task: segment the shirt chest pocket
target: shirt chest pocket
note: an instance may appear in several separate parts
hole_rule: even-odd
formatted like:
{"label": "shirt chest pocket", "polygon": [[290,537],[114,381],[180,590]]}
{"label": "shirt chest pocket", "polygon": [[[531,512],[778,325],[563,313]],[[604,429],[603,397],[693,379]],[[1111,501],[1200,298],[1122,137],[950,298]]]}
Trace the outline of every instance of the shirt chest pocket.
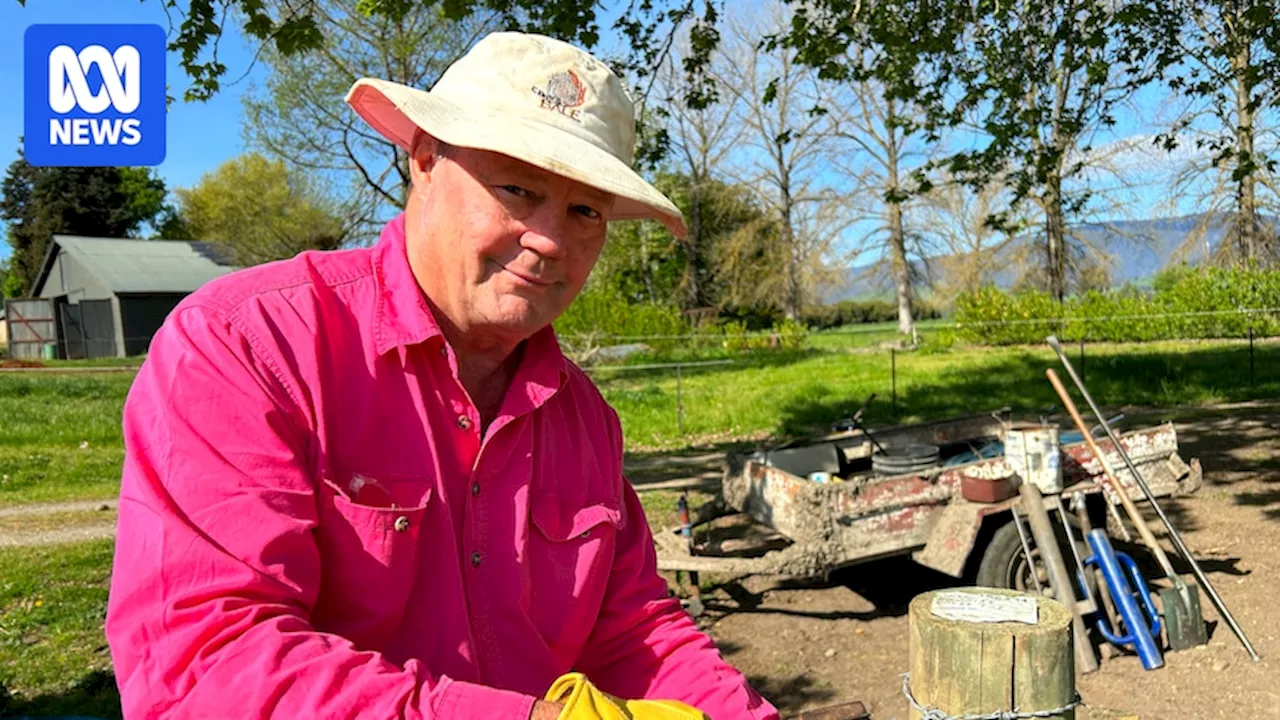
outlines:
{"label": "shirt chest pocket", "polygon": [[372,481],[391,488],[391,497],[413,497],[417,502],[413,507],[397,507],[388,500],[386,506],[366,504],[371,493],[355,493],[363,502],[358,502],[338,485],[331,475],[325,475],[319,489],[319,523],[315,533],[320,556],[321,590],[312,619],[319,629],[340,632],[362,649],[378,649],[393,636],[401,622],[416,579],[420,541],[433,506],[433,491],[425,478],[410,478],[378,479]]}
{"label": "shirt chest pocket", "polygon": [[615,553],[618,532],[622,524],[622,513],[619,503],[606,501],[581,505],[567,503],[554,496],[538,496],[532,500],[528,555],[530,570],[531,611],[541,635],[558,657],[571,664],[575,660],[591,630],[604,598]]}

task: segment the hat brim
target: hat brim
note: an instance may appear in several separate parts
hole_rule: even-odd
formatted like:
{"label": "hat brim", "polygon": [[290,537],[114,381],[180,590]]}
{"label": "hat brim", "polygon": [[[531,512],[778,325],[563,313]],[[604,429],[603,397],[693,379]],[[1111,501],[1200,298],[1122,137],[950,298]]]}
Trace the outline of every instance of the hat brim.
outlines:
{"label": "hat brim", "polygon": [[407,151],[411,150],[415,130],[419,129],[452,146],[497,152],[612,194],[616,199],[610,220],[657,219],[682,240],[687,232],[682,213],[670,200],[621,160],[604,149],[560,129],[516,116],[500,117],[486,113],[469,112],[454,103],[421,90],[385,80],[366,78],[357,81],[346,96],[346,102],[371,126],[386,138]]}

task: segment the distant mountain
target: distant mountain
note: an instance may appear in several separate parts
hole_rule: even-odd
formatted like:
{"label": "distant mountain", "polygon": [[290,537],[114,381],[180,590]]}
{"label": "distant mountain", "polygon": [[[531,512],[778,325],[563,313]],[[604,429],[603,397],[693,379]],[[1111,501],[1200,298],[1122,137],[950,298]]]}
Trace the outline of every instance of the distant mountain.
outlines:
{"label": "distant mountain", "polygon": [[[1073,230],[1093,246],[1100,248],[1112,258],[1111,275],[1113,285],[1120,286],[1129,283],[1145,285],[1160,271],[1171,264],[1175,253],[1202,220],[1202,214],[1178,217],[1076,225]],[[828,301],[893,296],[892,283],[884,266],[863,265],[852,268],[847,272],[845,285],[828,294]],[[1183,259],[1192,264],[1200,263],[1205,256],[1207,245],[1210,252],[1216,249],[1226,233],[1228,218],[1220,216],[1210,221],[1203,241],[1188,249]],[[1027,240],[1012,243],[995,261],[996,266],[1007,269],[995,273],[994,281],[997,286],[1006,288],[1012,286],[1018,276],[1011,258]],[[941,263],[931,261],[930,269],[935,275],[940,272]],[[1273,225],[1278,221],[1274,218],[1268,218]]]}

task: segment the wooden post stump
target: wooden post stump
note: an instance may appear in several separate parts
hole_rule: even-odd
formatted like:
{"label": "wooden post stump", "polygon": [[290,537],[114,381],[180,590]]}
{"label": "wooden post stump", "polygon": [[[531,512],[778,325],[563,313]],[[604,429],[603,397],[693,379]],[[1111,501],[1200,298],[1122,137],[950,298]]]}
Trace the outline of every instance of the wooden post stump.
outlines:
{"label": "wooden post stump", "polygon": [[[920,707],[936,709],[949,716],[984,715],[1002,711],[1043,712],[1071,706],[1076,698],[1070,612],[1060,602],[1044,596],[994,588],[961,588],[923,593],[911,600],[909,612],[910,652],[910,690]],[[1049,717],[1061,720],[1075,720],[1073,708]],[[1030,619],[1034,608],[1034,624],[1009,620],[1015,617]],[[909,717],[918,720],[923,716],[913,707]]]}

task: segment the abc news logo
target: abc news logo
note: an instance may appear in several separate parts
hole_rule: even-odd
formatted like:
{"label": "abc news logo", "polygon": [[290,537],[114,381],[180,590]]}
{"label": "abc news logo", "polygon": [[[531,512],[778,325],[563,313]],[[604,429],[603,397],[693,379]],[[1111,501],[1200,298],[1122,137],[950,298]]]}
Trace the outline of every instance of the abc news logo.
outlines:
{"label": "abc news logo", "polygon": [[164,160],[166,95],[165,78],[165,32],[159,25],[32,25],[25,34],[24,151],[31,165],[156,165]]}
{"label": "abc news logo", "polygon": [[[60,45],[49,53],[49,104],[53,112],[65,115],[78,108],[95,116],[110,108],[122,114],[135,113],[141,101],[140,56],[136,46],[122,45],[112,53],[100,45],[90,45],[78,53],[67,45]],[[142,141],[141,120],[134,118],[98,118],[50,119],[49,140],[50,145],[115,145],[121,143],[132,146]],[[86,70],[96,67],[102,76],[101,88],[95,93],[90,90]]]}

